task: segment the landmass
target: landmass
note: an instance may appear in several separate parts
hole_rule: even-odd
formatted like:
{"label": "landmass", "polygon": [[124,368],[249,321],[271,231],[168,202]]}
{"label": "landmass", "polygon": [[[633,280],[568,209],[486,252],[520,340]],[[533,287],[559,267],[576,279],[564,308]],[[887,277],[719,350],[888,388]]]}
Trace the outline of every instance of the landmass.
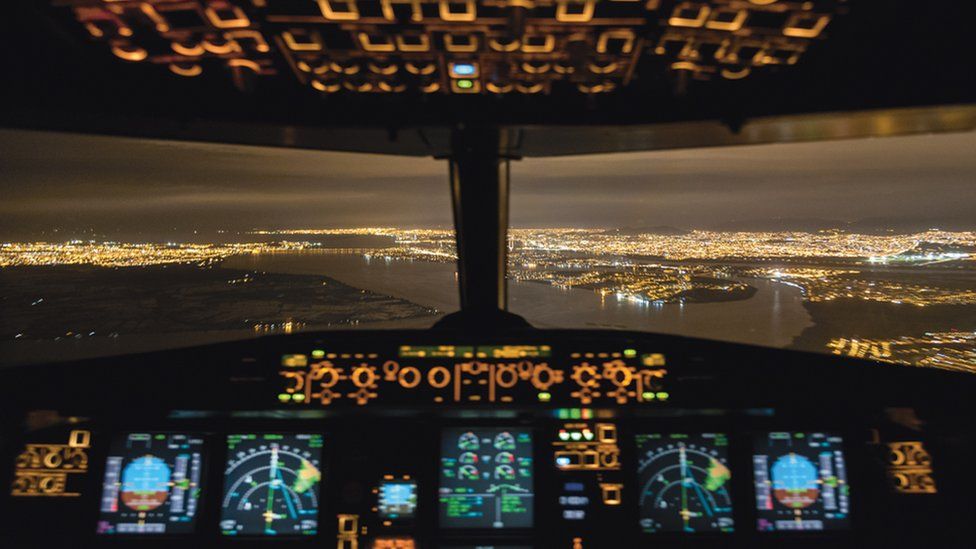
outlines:
{"label": "landmass", "polygon": [[0,269],[0,340],[51,340],[226,330],[249,330],[262,333],[317,328],[337,328],[364,323],[432,316],[438,311],[408,301],[354,288],[324,276],[285,274],[180,264],[112,268],[87,265],[8,267]]}

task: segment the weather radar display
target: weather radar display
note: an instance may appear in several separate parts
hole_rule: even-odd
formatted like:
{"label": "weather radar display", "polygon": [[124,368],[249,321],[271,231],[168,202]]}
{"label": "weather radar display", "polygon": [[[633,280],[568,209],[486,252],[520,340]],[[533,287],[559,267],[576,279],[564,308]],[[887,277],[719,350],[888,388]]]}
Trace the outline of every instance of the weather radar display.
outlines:
{"label": "weather radar display", "polygon": [[795,432],[772,432],[757,437],[753,459],[754,479],[757,501],[758,521],[757,526],[760,531],[799,531],[840,530],[849,528],[850,495],[842,437],[825,433]]}
{"label": "weather radar display", "polygon": [[728,462],[728,443],[726,435],[717,433],[698,434],[636,434],[639,459],[639,494],[640,524],[643,531],[649,533],[671,532],[676,533],[733,532],[734,526],[730,488],[731,472]]}
{"label": "weather radar display", "polygon": [[203,442],[201,438],[185,434],[165,433],[127,433],[113,438],[106,463],[97,533],[141,535],[190,533],[194,530],[200,492]]}
{"label": "weather radar display", "polygon": [[279,535],[314,535],[318,527],[319,488],[322,476],[320,464],[323,444],[322,436],[317,434],[241,434],[228,436],[228,453],[224,479],[225,490],[222,501],[220,528],[224,535],[274,536]]}
{"label": "weather radar display", "polygon": [[480,428],[476,429],[447,429],[442,434],[442,445],[439,495],[440,525],[447,528],[529,528],[533,526],[533,500],[534,496],[532,439],[529,431],[523,429]]}

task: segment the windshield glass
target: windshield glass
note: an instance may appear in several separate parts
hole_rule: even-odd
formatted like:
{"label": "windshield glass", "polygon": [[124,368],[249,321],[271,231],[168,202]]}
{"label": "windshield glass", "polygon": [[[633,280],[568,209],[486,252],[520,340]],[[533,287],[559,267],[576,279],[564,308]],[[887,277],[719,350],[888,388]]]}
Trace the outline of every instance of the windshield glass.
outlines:
{"label": "windshield glass", "polygon": [[0,130],[0,365],[59,360],[170,348],[251,336],[321,329],[426,327],[458,306],[453,227],[444,163],[428,159]]}
{"label": "windshield glass", "polygon": [[[971,188],[976,166],[976,133],[863,140],[531,159],[512,163],[509,308],[539,327],[630,329],[859,357],[882,361],[976,372],[976,195]],[[322,329],[426,327],[458,307],[457,274],[446,163],[425,159],[28,132],[3,131],[0,273],[0,357],[4,365],[177,347],[240,337]]]}
{"label": "windshield glass", "polygon": [[976,154],[976,133],[524,160],[513,165],[510,308],[537,326],[634,329],[976,372]]}

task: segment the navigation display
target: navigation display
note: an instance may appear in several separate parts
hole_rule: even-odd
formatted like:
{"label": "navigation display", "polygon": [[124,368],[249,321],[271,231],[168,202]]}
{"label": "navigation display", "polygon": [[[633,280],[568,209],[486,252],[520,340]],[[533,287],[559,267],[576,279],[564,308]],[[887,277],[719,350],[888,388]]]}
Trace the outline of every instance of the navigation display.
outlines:
{"label": "navigation display", "polygon": [[252,535],[265,536],[288,535],[314,535],[318,530],[319,487],[322,478],[321,461],[323,438],[318,434],[232,434],[227,437],[228,451],[224,482],[225,490],[222,501],[220,527],[223,535]]}
{"label": "navigation display", "polygon": [[849,528],[850,494],[842,437],[833,434],[814,432],[772,432],[756,437],[753,463],[759,531],[779,531],[840,530]]}
{"label": "navigation display", "polygon": [[417,483],[411,480],[383,480],[379,486],[379,492],[378,511],[380,518],[387,520],[408,520],[414,518],[417,505]]}
{"label": "navigation display", "polygon": [[144,535],[190,533],[194,531],[201,485],[203,439],[193,435],[170,433],[124,433],[112,439],[104,477],[99,520],[97,527],[97,534],[123,534]]}
{"label": "navigation display", "polygon": [[734,526],[730,489],[731,471],[728,461],[728,442],[725,434],[717,433],[697,434],[636,434],[639,464],[639,497],[640,525],[643,531],[649,533],[671,532],[688,533],[713,532],[733,532]]}
{"label": "navigation display", "polygon": [[442,434],[439,504],[440,526],[447,528],[531,528],[533,524],[533,458],[531,433],[526,429],[486,428],[468,429],[445,429]]}

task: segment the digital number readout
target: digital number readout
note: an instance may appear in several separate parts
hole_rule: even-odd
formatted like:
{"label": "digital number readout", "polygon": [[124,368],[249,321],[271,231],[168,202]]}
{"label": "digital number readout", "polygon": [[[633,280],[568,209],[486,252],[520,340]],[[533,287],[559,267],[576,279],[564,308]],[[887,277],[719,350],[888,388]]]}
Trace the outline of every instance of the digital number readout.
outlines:
{"label": "digital number readout", "polygon": [[126,433],[113,438],[106,463],[97,533],[139,535],[190,533],[194,531],[201,488],[202,458],[203,439],[192,435],[171,433]]}
{"label": "digital number readout", "polygon": [[228,436],[228,450],[224,481],[225,490],[222,501],[220,528],[224,535],[276,536],[281,535],[314,535],[318,529],[319,490],[322,477],[321,462],[323,439],[320,434],[236,434]]}
{"label": "digital number readout", "polygon": [[814,432],[772,432],[756,437],[753,464],[758,520],[757,528],[761,531],[797,531],[842,530],[850,527],[850,487],[847,481],[847,470],[842,437],[833,434]]}
{"label": "digital number readout", "polygon": [[533,502],[534,498],[532,437],[527,429],[475,428],[471,429],[448,429],[443,432],[439,492],[440,526],[447,528],[488,529],[493,528],[529,528],[533,526]]}

